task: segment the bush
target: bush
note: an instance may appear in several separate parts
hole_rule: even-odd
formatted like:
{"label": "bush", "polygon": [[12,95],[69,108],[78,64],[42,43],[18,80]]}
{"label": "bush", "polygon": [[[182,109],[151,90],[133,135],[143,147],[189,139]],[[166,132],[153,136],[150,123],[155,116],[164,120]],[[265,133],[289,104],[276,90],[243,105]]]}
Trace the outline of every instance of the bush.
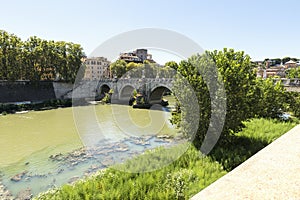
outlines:
{"label": "bush", "polygon": [[254,92],[253,96],[254,100],[252,104],[253,109],[255,113],[256,117],[269,118],[278,118],[282,115],[284,111],[287,111],[288,105],[288,95],[284,88],[284,86],[279,82],[278,81],[275,85],[272,79],[268,78],[269,79],[257,79],[256,82],[256,89]]}
{"label": "bush", "polygon": [[289,110],[289,111],[293,113],[295,117],[300,117],[300,93],[296,92],[289,92],[288,94]]}
{"label": "bush", "polygon": [[68,107],[72,106],[72,100],[70,99],[63,99],[65,100],[57,99],[53,99],[51,100],[47,100],[40,103],[24,104],[0,104],[0,113],[12,114],[18,111],[31,110],[36,110],[34,111],[49,109],[60,107]]}

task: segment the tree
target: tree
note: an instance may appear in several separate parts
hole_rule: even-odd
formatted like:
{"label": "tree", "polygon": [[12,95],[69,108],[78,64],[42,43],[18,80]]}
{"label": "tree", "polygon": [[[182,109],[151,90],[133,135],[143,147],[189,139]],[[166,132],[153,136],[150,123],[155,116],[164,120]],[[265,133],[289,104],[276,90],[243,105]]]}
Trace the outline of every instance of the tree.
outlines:
{"label": "tree", "polygon": [[282,60],[283,65],[284,64],[292,59],[289,57],[284,57]]}
{"label": "tree", "polygon": [[135,69],[140,66],[139,64],[132,62],[130,62],[126,64],[126,72],[130,71],[131,70]]}
{"label": "tree", "polygon": [[256,117],[269,118],[279,118],[279,117],[287,108],[288,97],[283,85],[279,82],[278,81],[275,85],[271,78],[267,78],[269,79],[257,79],[256,82],[256,88],[254,93],[253,94],[254,99],[255,97],[255,102],[253,102],[253,109],[255,112]]}
{"label": "tree", "polygon": [[5,31],[0,30],[0,75],[1,79],[6,80],[15,80],[20,79],[21,74],[22,70],[20,66],[20,55],[22,44],[22,43],[21,39],[16,36],[12,34],[10,34]]}
{"label": "tree", "polygon": [[57,42],[44,40],[34,36],[23,42],[16,36],[0,30],[0,79],[5,80],[29,80],[33,81],[46,80],[51,80],[55,79],[56,74],[60,74],[63,80],[71,82],[74,81],[78,70],[81,65],[81,60],[84,55],[82,47],[78,44],[63,42]]}
{"label": "tree", "polygon": [[[255,110],[253,110],[253,105],[255,98],[254,93],[256,76],[249,56],[244,54],[242,51],[236,52],[232,49],[225,49],[221,51],[206,52],[202,55],[197,55],[193,56],[186,61],[181,61],[178,67],[178,71],[182,76],[188,80],[189,84],[193,87],[198,99],[199,107],[199,129],[194,142],[198,148],[204,138],[210,122],[210,118],[212,115],[211,109],[212,109],[210,93],[207,86],[210,85],[213,80],[204,80],[203,73],[207,77],[214,77],[213,68],[210,66],[212,61],[218,71],[217,73],[222,76],[226,94],[226,117],[221,138],[226,138],[231,132],[235,132],[239,130],[243,127],[243,122],[255,116]],[[177,116],[174,116],[175,121],[179,122]],[[186,92],[181,95],[187,95]],[[187,97],[179,97],[183,99]],[[218,93],[213,94],[218,96]]]}
{"label": "tree", "polygon": [[123,60],[118,60],[116,61],[112,63],[111,63],[110,67],[111,73],[112,71],[113,76],[117,76],[119,78],[123,76],[126,72],[126,65],[127,65],[125,61]]}
{"label": "tree", "polygon": [[215,62],[219,72],[222,76],[226,92],[227,106],[226,120],[225,122],[224,131],[227,132],[233,131],[234,132],[238,131],[243,125],[243,121],[247,120],[254,116],[253,106],[253,101],[255,98],[252,93],[255,83],[256,76],[254,72],[253,67],[251,64],[250,58],[247,54],[246,56],[243,51],[236,52],[232,49],[226,49],[226,48],[222,51],[215,51],[210,53],[210,54]]}
{"label": "tree", "polygon": [[293,112],[294,116],[298,117],[299,119],[300,115],[300,94],[297,92],[289,92],[288,95],[289,110],[292,112]]}
{"label": "tree", "polygon": [[67,43],[67,52],[66,61],[67,65],[66,67],[68,72],[66,77],[65,80],[69,82],[74,82],[78,71],[81,66],[82,62],[81,60],[85,55],[82,48],[79,44],[69,43]]}
{"label": "tree", "polygon": [[286,70],[287,76],[289,78],[300,78],[300,67],[296,67],[298,68],[291,68]]}
{"label": "tree", "polygon": [[149,64],[151,63],[147,60],[145,60],[144,59],[143,64]]}
{"label": "tree", "polygon": [[166,62],[164,66],[167,67],[169,67],[175,70],[179,69],[178,68],[178,64],[174,61],[168,61],[170,62]]}
{"label": "tree", "polygon": [[282,61],[280,58],[276,58],[274,59],[273,59],[275,63],[275,65],[280,65]]}

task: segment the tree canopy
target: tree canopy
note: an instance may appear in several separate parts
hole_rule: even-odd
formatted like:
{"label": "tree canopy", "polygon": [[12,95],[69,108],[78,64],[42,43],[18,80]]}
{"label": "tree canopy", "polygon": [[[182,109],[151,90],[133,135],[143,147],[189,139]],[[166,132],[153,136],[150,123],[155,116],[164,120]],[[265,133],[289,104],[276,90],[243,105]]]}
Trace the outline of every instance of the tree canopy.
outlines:
{"label": "tree canopy", "polygon": [[25,41],[23,41],[18,37],[0,29],[0,80],[29,80],[34,81],[59,79],[68,82],[73,82],[82,63],[82,59],[85,55],[81,46],[81,45],[70,42],[47,40],[41,39],[35,36],[31,37]]}
{"label": "tree canopy", "polygon": [[[188,80],[189,84],[193,87],[198,99],[200,116],[198,132],[194,141],[197,146],[202,142],[206,134],[209,124],[209,120],[212,115],[212,109],[210,92],[208,88],[209,82],[210,80],[205,80],[203,77],[203,73],[211,73],[211,69],[206,67],[208,61],[212,59],[217,70],[218,75],[222,78],[226,93],[226,116],[221,138],[225,139],[227,135],[239,131],[243,126],[243,122],[255,117],[278,118],[282,112],[286,109],[286,95],[283,87],[280,83],[274,84],[272,80],[257,79],[255,73],[253,65],[251,64],[250,57],[243,52],[225,48],[221,51],[206,52],[202,55],[195,55],[188,59],[180,62],[178,66],[178,72]],[[175,114],[172,122],[178,124],[178,118]]]}

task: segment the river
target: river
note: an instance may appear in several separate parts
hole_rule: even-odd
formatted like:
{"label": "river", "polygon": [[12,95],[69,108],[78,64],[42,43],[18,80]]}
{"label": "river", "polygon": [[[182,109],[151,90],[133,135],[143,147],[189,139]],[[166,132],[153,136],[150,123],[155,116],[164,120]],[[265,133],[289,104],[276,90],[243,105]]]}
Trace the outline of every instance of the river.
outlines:
{"label": "river", "polygon": [[[148,110],[134,109],[125,105],[93,105],[73,108],[61,108],[44,111],[33,111],[23,114],[17,114],[0,116],[0,179],[3,185],[15,196],[20,192],[29,188],[33,195],[89,175],[116,162],[122,162],[128,158],[141,153],[148,149],[163,146],[167,146],[172,144],[172,140],[166,140],[155,137],[158,135],[176,135],[178,131],[174,127],[168,120],[171,116],[170,107],[164,108],[161,110]],[[94,150],[87,149],[92,146]],[[156,127],[151,125],[156,123]],[[172,102],[172,98],[168,100]]]}

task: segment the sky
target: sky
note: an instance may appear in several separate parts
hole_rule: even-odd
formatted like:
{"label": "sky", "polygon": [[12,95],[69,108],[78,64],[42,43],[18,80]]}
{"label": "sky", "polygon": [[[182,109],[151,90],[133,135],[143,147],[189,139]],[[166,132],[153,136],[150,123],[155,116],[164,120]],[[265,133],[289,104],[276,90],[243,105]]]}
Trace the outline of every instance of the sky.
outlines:
{"label": "sky", "polygon": [[[183,1],[175,0],[128,0],[124,1],[110,0],[54,0],[42,1],[33,0],[19,1],[15,0],[9,1],[0,0],[1,9],[0,16],[0,29],[13,33],[24,40],[34,35],[47,40],[63,40],[81,44],[87,56],[97,47],[110,38],[124,32],[142,28],[156,28],[172,30],[186,36],[196,42],[205,50],[221,50],[225,47],[244,51],[254,60],[262,60],[266,58],[282,58],[287,56],[300,58],[300,1],[294,0],[279,1],[273,0],[254,0],[250,1],[230,0],[187,0]],[[173,55],[160,54],[152,51],[154,60],[162,64],[171,59],[177,61]]]}

